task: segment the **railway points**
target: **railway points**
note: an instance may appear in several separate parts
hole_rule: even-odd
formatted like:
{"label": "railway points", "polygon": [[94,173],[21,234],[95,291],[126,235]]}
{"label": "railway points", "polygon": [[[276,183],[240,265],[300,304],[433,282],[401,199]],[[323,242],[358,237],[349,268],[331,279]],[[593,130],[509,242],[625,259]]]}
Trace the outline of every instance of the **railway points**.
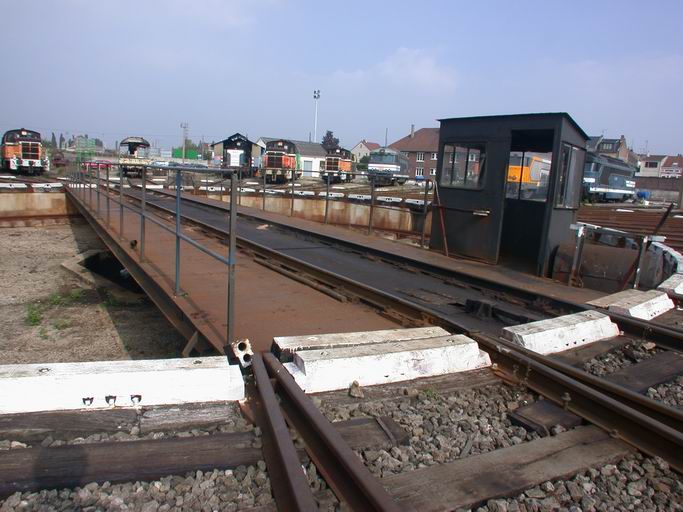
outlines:
{"label": "railway points", "polygon": [[[527,265],[495,265],[452,256],[461,250],[446,231],[450,253],[437,245],[431,251],[294,215],[302,203],[319,200],[323,190],[289,185],[271,187],[270,201],[283,200],[284,214],[257,208],[266,195],[259,182],[237,184],[234,178],[202,182],[204,170],[169,166],[169,180],[144,180],[155,168],[142,166],[139,177],[108,176],[75,170],[64,183],[68,200],[187,341],[184,380],[200,369],[207,349],[230,356],[213,358],[223,371],[243,374],[247,400],[209,398],[184,385],[181,399],[166,385],[166,398],[146,401],[153,391],[98,391],[92,401],[72,385],[62,394],[84,405],[57,412],[26,404],[20,413],[0,415],[0,439],[7,439],[7,450],[0,450],[0,491],[11,506],[24,500],[76,507],[117,507],[135,491],[142,501],[182,508],[198,505],[295,509],[349,507],[356,510],[437,510],[525,506],[533,510],[624,505],[629,499],[634,507],[675,507],[680,500],[682,428],[681,399],[683,317],[677,308],[650,308],[648,319],[625,308],[614,307],[608,293],[550,280]],[[426,206],[421,195],[399,197],[372,189],[369,201]],[[234,326],[225,293],[232,264],[237,264],[237,320]],[[252,369],[233,353],[241,336],[255,347]],[[46,379],[61,372],[40,364],[12,370]],[[69,374],[88,388],[89,366],[71,362]],[[623,295],[670,299],[663,292],[635,291]],[[491,220],[478,206],[466,214],[476,222]],[[540,244],[526,263],[545,256]],[[77,460],[86,461],[87,471],[77,471]],[[342,189],[347,198],[362,188]]]}

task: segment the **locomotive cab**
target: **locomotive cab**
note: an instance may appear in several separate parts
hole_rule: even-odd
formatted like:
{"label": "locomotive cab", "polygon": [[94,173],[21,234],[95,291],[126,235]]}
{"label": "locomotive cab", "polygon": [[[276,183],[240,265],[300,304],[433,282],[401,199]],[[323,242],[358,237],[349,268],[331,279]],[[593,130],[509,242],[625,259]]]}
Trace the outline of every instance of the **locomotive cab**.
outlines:
{"label": "locomotive cab", "polygon": [[42,174],[46,166],[46,156],[42,144],[40,133],[22,128],[8,131],[2,136],[2,144],[0,148],[0,166],[4,171],[32,174]]}
{"label": "locomotive cab", "polygon": [[352,170],[353,164],[350,151],[339,147],[327,151],[324,172],[322,176],[323,181],[330,180],[330,183],[350,182],[353,178]]}
{"label": "locomotive cab", "polygon": [[291,179],[296,179],[300,173],[298,171],[298,162],[296,145],[292,142],[287,140],[280,139],[267,142],[266,146],[266,150],[262,158],[262,172],[265,172],[266,181],[279,183]]}

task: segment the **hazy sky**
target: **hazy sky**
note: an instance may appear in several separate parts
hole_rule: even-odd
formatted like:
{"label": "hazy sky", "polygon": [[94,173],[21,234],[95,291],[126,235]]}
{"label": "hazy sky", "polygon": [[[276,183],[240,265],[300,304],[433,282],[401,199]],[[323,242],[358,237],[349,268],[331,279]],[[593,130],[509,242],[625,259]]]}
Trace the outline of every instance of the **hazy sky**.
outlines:
{"label": "hazy sky", "polygon": [[683,153],[683,40],[680,29],[683,18],[683,2],[677,1],[427,1],[408,2],[252,0],[0,0],[2,71],[0,83],[0,131],[21,126],[37,129],[49,138],[51,132],[87,133],[104,139],[109,144],[128,135],[142,135],[165,147],[181,140],[180,122],[189,122],[191,139],[219,140],[238,131],[251,137],[272,136],[307,139],[313,128],[313,89],[321,89],[318,134],[330,128],[348,148],[362,138],[383,142],[385,126],[389,131],[389,143],[407,134],[411,127],[438,126],[436,119],[457,116],[566,110],[590,134],[623,135],[640,151],[648,140],[650,152]]}

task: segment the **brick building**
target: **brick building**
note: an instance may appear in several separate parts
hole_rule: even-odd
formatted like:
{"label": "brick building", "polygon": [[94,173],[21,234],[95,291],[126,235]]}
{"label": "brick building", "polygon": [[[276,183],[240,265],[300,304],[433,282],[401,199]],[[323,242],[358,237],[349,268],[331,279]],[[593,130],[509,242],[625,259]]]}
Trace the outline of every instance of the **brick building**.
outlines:
{"label": "brick building", "polygon": [[407,156],[409,163],[408,171],[411,179],[423,177],[436,176],[439,139],[439,128],[422,128],[415,131],[413,126],[409,135],[390,144],[389,147],[402,152]]}

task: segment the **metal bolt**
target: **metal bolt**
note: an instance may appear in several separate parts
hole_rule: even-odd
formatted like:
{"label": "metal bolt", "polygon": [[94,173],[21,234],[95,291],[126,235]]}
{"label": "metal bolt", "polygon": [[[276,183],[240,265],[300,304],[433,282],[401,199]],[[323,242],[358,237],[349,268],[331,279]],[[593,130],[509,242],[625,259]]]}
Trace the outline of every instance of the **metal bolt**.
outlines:
{"label": "metal bolt", "polygon": [[566,410],[568,407],[568,405],[571,400],[571,395],[567,392],[566,392],[562,395],[561,399],[563,403],[563,408]]}

